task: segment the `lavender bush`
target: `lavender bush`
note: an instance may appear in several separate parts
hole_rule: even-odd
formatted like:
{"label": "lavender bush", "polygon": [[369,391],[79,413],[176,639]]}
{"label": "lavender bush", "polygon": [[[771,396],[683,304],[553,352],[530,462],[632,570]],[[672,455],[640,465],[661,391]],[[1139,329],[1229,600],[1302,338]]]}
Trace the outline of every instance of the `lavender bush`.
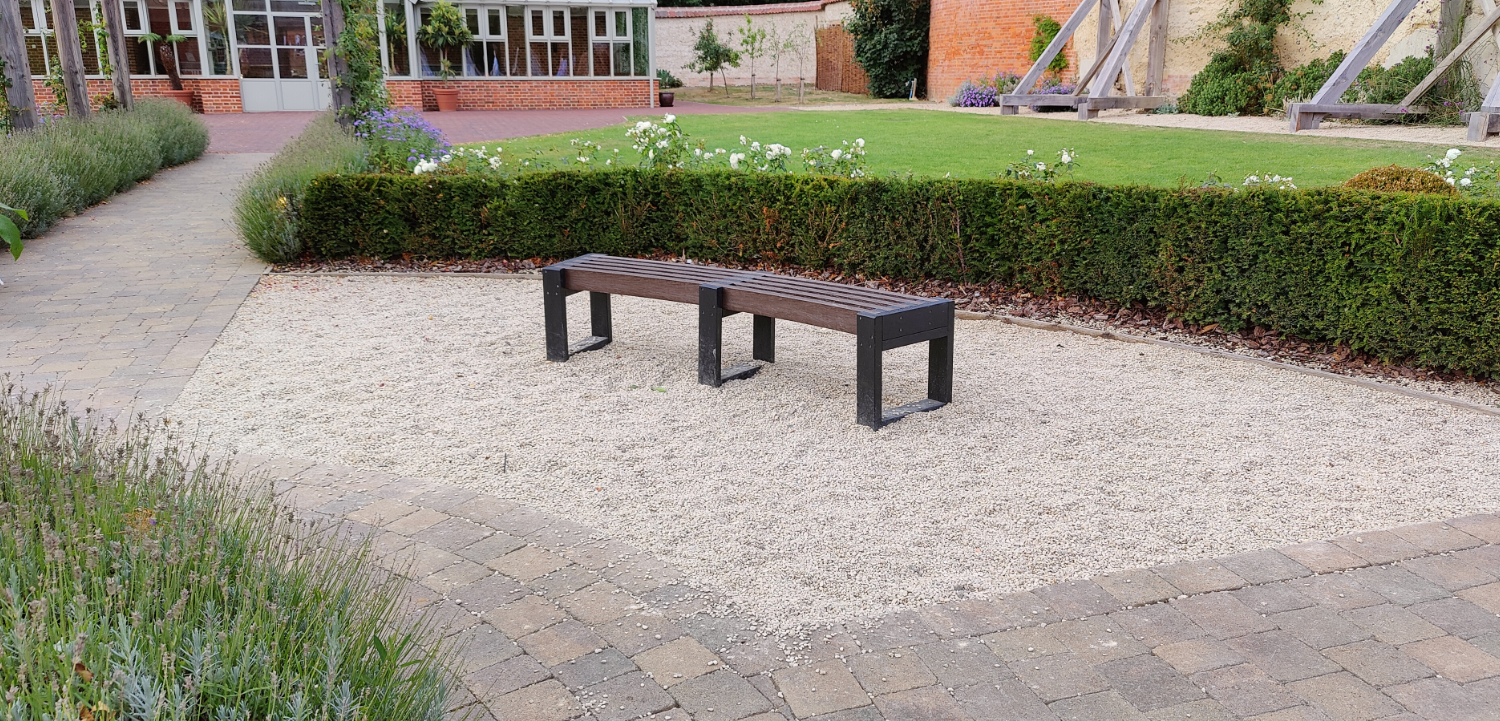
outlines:
{"label": "lavender bush", "polygon": [[385,172],[409,173],[420,163],[437,159],[447,153],[451,147],[442,132],[433,126],[411,107],[400,110],[387,110],[373,111],[353,123],[355,137],[363,140],[368,148],[367,160],[372,168]]}

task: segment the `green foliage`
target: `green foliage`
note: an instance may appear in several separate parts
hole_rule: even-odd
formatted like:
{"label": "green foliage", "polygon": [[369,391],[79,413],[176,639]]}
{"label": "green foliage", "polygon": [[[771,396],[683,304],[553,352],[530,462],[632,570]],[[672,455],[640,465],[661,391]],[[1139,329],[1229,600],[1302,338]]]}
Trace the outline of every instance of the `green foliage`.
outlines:
{"label": "green foliage", "polygon": [[[1039,14],[1033,17],[1034,33],[1030,42],[1029,57],[1030,61],[1034,62],[1039,59],[1049,45],[1061,30],[1061,25],[1054,19],[1049,16]],[[1059,53],[1048,65],[1047,70],[1054,73],[1060,73],[1068,68],[1068,62],[1064,53]]]}
{"label": "green foliage", "polygon": [[1206,35],[1222,35],[1227,46],[1212,55],[1207,66],[1195,76],[1179,102],[1181,111],[1203,115],[1263,114],[1266,110],[1266,101],[1283,72],[1274,44],[1278,29],[1294,19],[1289,9],[1294,0],[1240,0],[1238,4],[1228,9],[1202,32]]}
{"label": "green foliage", "polygon": [[[744,14],[744,26],[738,31],[743,57],[749,59],[751,77],[750,98],[756,98],[756,86],[755,82],[756,74],[755,61],[767,51],[767,30],[755,27],[749,14]],[[726,79],[725,87],[727,95],[728,87]]]}
{"label": "green foliage", "polygon": [[1200,189],[953,179],[843,179],[825,176],[622,169],[598,172],[560,171],[512,178],[363,175],[325,176],[313,181],[301,205],[302,238],[315,256],[564,258],[592,251],[631,256],[665,252],[711,262],[769,260],[877,277],[1015,283],[1043,292],[1085,293],[1103,299],[1165,308],[1188,321],[1238,329],[1257,324],[1313,340],[1346,342],[1357,350],[1485,375],[1500,368],[1500,203],[1425,195],[1396,196],[1351,190]]}
{"label": "green foliage", "polygon": [[678,88],[683,86],[683,82],[665,69],[658,69],[656,73],[658,82],[660,88],[665,89]]}
{"label": "green foliage", "polygon": [[65,214],[77,212],[152,176],[159,169],[198,158],[208,146],[208,128],[184,105],[172,100],[141,99],[133,112],[103,112],[86,121],[66,117],[52,121],[32,131],[0,138],[0,198],[0,202],[27,211],[29,218],[21,228],[24,237],[35,237]]}
{"label": "green foliage", "polygon": [[1434,67],[1433,58],[1425,56],[1413,56],[1404,59],[1389,69],[1376,65],[1362,69],[1343,97],[1346,102],[1381,104],[1393,104],[1402,100]]}
{"label": "green foliage", "polygon": [[460,10],[447,0],[441,0],[433,6],[427,22],[419,31],[419,37],[424,44],[439,50],[441,55],[440,74],[443,81],[449,81],[454,75],[448,55],[448,49],[463,46],[471,41],[472,35]]}
{"label": "green foliage", "polygon": [[326,113],[312,121],[302,133],[247,179],[241,188],[234,210],[236,224],[243,242],[256,256],[269,263],[287,262],[301,256],[302,250],[298,213],[302,197],[312,179],[322,174],[361,172],[366,168],[366,146]]}
{"label": "green foliage", "polygon": [[854,37],[855,58],[867,73],[869,93],[874,97],[889,98],[908,97],[913,78],[917,81],[916,95],[924,98],[930,22],[930,0],[853,0],[854,15],[844,26]]}
{"label": "green foliage", "polygon": [[1287,103],[1307,101],[1316,93],[1343,61],[1345,53],[1341,50],[1333,53],[1326,59],[1315,59],[1303,65],[1288,71],[1274,84],[1264,104],[1267,111],[1283,109]]}
{"label": "green foliage", "polygon": [[0,136],[8,135],[14,127],[13,114],[18,111],[10,106],[7,90],[13,85],[6,72],[6,61],[0,57]]}
{"label": "green foliage", "polygon": [[342,118],[348,122],[369,112],[389,107],[389,97],[384,80],[379,47],[380,40],[378,8],[378,0],[339,0],[343,5],[345,28],[337,39],[334,52],[346,62],[348,74],[339,79],[340,86],[350,88],[352,101],[351,105],[340,110]]}
{"label": "green foliage", "polygon": [[275,502],[267,479],[243,480],[232,474],[229,462],[213,462],[160,426],[140,420],[119,431],[95,418],[76,418],[47,394],[27,396],[8,383],[0,392],[0,540],[0,627],[6,662],[0,665],[0,685],[7,689],[6,719],[17,721],[64,719],[244,721],[266,719],[341,721],[433,721],[442,718],[450,688],[438,629],[428,617],[409,622],[402,578],[377,568],[369,546],[348,540],[328,527],[298,520]]}
{"label": "green foliage", "polygon": [[63,76],[60,62],[54,53],[48,64],[48,71],[43,81],[43,85],[51,91],[54,97],[53,105],[56,109],[57,114],[62,115],[66,114],[68,109],[68,103],[66,91],[66,83]]}
{"label": "green foliage", "polygon": [[28,215],[25,211],[0,203],[0,242],[4,242],[14,259],[18,259],[24,247],[21,239],[19,227],[6,213],[14,214],[23,222],[28,221]]}
{"label": "green foliage", "polygon": [[1342,187],[1384,192],[1401,192],[1424,193],[1453,196],[1459,195],[1457,188],[1448,184],[1440,175],[1424,170],[1392,165],[1372,169],[1359,174],[1344,183]]}
{"label": "green foliage", "polygon": [[[739,67],[740,54],[720,40],[710,18],[700,31],[693,47],[694,57],[685,67],[692,72],[704,72],[709,74],[711,88],[715,71],[725,75],[728,67]],[[727,74],[724,82],[726,94],[728,93]]]}

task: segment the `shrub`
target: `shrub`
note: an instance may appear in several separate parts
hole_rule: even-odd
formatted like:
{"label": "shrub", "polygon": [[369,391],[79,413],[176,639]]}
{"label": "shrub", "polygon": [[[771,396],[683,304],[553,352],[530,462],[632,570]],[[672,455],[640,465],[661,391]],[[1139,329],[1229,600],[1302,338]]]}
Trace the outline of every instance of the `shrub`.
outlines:
{"label": "shrub", "polygon": [[1183,112],[1207,115],[1261,114],[1266,111],[1265,102],[1283,71],[1274,46],[1278,28],[1291,22],[1291,0],[1241,0],[1238,4],[1229,8],[1203,31],[1207,34],[1224,33],[1225,47],[1215,52],[1206,67],[1192,78],[1188,91],[1178,101]]}
{"label": "shrub", "polygon": [[36,237],[63,216],[80,211],[155,174],[159,169],[196,159],[207,148],[208,136],[206,126],[183,104],[172,101],[142,99],[133,112],[105,111],[86,121],[69,118],[54,119],[33,130],[0,138],[0,202],[26,211],[31,219],[21,225],[25,237]]}
{"label": "shrub", "polygon": [[430,621],[407,621],[402,580],[375,567],[368,546],[342,540],[333,530],[294,520],[272,500],[269,484],[243,482],[231,474],[228,462],[212,463],[160,427],[139,420],[120,430],[75,417],[43,393],[24,397],[8,384],[0,389],[0,501],[0,632],[5,639],[0,685],[7,689],[6,718],[21,721],[53,719],[325,719],[329,721],[424,721],[441,719],[449,691],[445,649]]}
{"label": "shrub", "polygon": [[[1061,30],[1061,26],[1053,17],[1037,14],[1033,18],[1034,33],[1030,41],[1029,58],[1033,63],[1039,59],[1049,45]],[[1059,74],[1068,68],[1068,62],[1065,53],[1058,53],[1048,65],[1047,71]]]}
{"label": "shrub", "polygon": [[301,208],[302,236],[314,256],[567,258],[590,251],[635,256],[663,252],[710,261],[773,261],[880,277],[1014,283],[1036,290],[1089,294],[1098,298],[1165,308],[1183,320],[1234,330],[1258,324],[1313,340],[1346,342],[1360,351],[1487,375],[1500,367],[1500,203],[1427,195],[1394,196],[1347,189],[1177,189],[952,179],[842,179],[824,176],[622,169],[598,172],[561,171],[510,178],[353,175],[320,177],[309,187]]}
{"label": "shrub", "polygon": [[1264,104],[1265,110],[1272,111],[1284,109],[1287,103],[1307,101],[1317,92],[1345,57],[1344,51],[1336,51],[1325,59],[1315,59],[1303,65],[1286,72],[1273,86]]}
{"label": "shrub", "polygon": [[239,191],[234,212],[236,224],[247,247],[259,258],[269,263],[287,262],[301,255],[303,234],[298,231],[298,217],[302,196],[312,179],[322,174],[361,172],[366,168],[365,146],[348,131],[338,125],[332,115],[326,113],[311,122],[303,132],[248,178]]}
{"label": "shrub", "polygon": [[665,69],[657,69],[657,77],[660,89],[668,89],[679,88],[683,86],[683,82],[678,78]]}
{"label": "shrub", "polygon": [[886,98],[908,97],[912,80],[917,81],[916,96],[924,98],[930,22],[930,0],[854,0],[854,15],[845,25],[854,38],[855,57],[868,76],[868,90],[873,97]]}
{"label": "shrub", "polygon": [[433,126],[414,109],[406,108],[399,111],[384,109],[370,112],[352,123],[354,137],[364,140],[368,151],[368,164],[374,169],[384,172],[409,172],[421,161],[435,159],[448,151],[451,147],[440,130]]}
{"label": "shrub", "polygon": [[1455,196],[1459,194],[1457,189],[1449,184],[1441,176],[1425,170],[1391,165],[1365,171],[1353,177],[1344,183],[1342,187],[1374,191],[1424,193]]}

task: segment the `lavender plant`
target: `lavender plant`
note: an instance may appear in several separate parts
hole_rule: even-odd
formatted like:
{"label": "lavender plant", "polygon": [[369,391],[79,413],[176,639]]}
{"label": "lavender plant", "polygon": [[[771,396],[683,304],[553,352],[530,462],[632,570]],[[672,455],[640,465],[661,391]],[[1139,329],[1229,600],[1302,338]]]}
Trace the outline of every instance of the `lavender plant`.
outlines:
{"label": "lavender plant", "polygon": [[368,148],[368,160],[371,167],[382,172],[411,173],[419,162],[434,160],[449,152],[451,147],[442,132],[427,121],[414,109],[407,108],[400,110],[389,109],[373,111],[352,123],[355,137],[363,140]]}

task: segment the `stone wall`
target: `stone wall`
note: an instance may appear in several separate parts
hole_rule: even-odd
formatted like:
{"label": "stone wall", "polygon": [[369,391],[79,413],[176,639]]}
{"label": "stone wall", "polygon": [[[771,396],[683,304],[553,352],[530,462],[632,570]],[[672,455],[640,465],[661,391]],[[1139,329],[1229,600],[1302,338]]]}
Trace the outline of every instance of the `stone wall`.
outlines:
{"label": "stone wall", "polygon": [[[455,80],[447,85],[459,89],[459,110],[483,110],[609,108],[651,107],[655,105],[655,82],[644,79],[613,80]],[[431,89],[446,85],[440,80],[387,80],[386,84],[394,107],[418,107],[424,110],[437,110],[437,104]]]}
{"label": "stone wall", "polygon": [[[196,112],[212,114],[241,112],[239,80],[235,78],[182,78],[184,89],[195,91],[193,107]],[[170,88],[170,81],[165,78],[131,78],[132,93],[136,98],[163,97]],[[113,96],[114,91],[112,81],[107,78],[88,78],[86,82],[91,103],[97,110],[99,96]],[[39,104],[52,104],[55,100],[54,93],[38,78],[33,78],[33,87],[36,100]]]}
{"label": "stone wall", "polygon": [[[1030,65],[1029,54],[1031,38],[1034,33],[1033,18],[1038,15],[1050,16],[1063,24],[1077,4],[1075,0],[932,0],[929,63],[927,78],[928,98],[936,100],[950,97],[964,81],[1005,72],[1024,74]],[[1073,51],[1074,43],[1065,50],[1070,65],[1064,77],[1071,77],[1077,73],[1077,57]]]}
{"label": "stone wall", "polygon": [[[744,27],[746,14],[750,16],[755,27],[774,31],[782,38],[794,37],[803,47],[800,69],[797,55],[785,52],[781,59],[780,76],[784,84],[794,85],[800,75],[810,88],[815,84],[817,67],[814,34],[816,28],[840,23],[854,12],[848,0],[815,0],[810,2],[765,5],[686,8],[658,8],[656,12],[656,67],[668,71],[688,85],[709,86],[708,74],[692,72],[686,69],[693,57],[693,46],[702,27],[711,19],[722,42],[740,50],[738,31]],[[764,56],[756,61],[756,83],[772,84],[777,74],[771,56]],[[750,62],[742,58],[740,67],[729,69],[727,75],[731,85],[748,85],[750,81]],[[716,75],[713,84],[718,85],[721,79]]]}

